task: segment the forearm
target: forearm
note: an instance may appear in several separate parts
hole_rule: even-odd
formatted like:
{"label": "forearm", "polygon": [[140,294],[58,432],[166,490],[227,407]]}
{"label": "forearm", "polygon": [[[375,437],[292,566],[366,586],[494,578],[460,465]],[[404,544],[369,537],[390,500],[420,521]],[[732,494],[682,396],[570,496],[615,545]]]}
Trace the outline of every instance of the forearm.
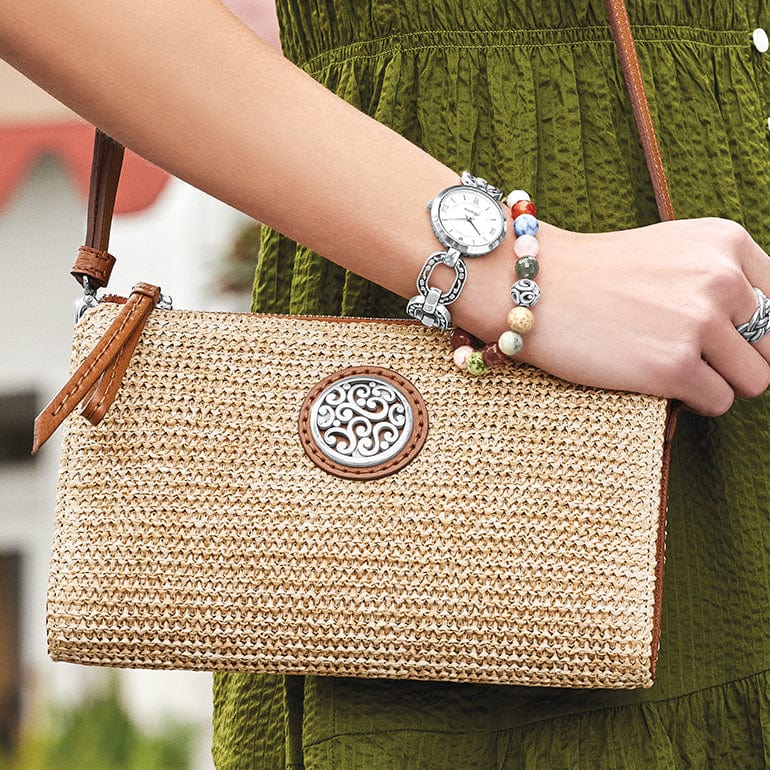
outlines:
{"label": "forearm", "polygon": [[345,103],[273,51],[214,0],[135,1],[129,8],[112,0],[4,0],[0,5],[0,54],[64,102],[128,146],[177,175],[352,270],[406,297],[414,293],[414,279],[426,255],[439,247],[428,224],[424,203],[442,188],[457,182],[457,174],[390,130]]}
{"label": "forearm", "polygon": [[[0,0],[0,55],[108,133],[166,169],[363,276],[406,297],[414,295],[416,277],[427,255],[440,247],[430,228],[425,203],[442,189],[457,182],[458,175],[392,131],[349,106],[271,50],[215,0],[135,0],[128,11],[115,0]],[[517,358],[579,383],[678,397],[705,414],[720,414],[735,397],[761,394],[770,382],[770,334],[752,346],[734,328],[757,310],[756,286],[770,294],[770,260],[742,229],[731,223],[708,220],[671,222],[623,233],[577,235],[544,224],[540,229],[543,299],[537,306],[535,326]],[[451,307],[453,322],[490,341],[502,331],[511,305],[510,286],[515,279],[510,230],[506,241],[489,255],[468,261],[468,280],[462,295]],[[449,271],[435,281],[445,289]]]}

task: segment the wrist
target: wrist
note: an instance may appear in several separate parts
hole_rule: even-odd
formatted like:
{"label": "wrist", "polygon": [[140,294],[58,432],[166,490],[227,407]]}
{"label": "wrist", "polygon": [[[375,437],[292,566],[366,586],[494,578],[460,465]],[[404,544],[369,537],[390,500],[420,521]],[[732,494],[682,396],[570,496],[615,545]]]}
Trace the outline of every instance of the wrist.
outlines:
{"label": "wrist", "polygon": [[[534,306],[539,303],[542,293],[538,280],[540,269],[540,240],[536,237],[541,227],[536,217],[537,211],[528,194],[521,190],[515,190],[506,197],[511,209],[511,226],[507,240],[512,252],[508,258],[504,249],[494,251],[483,267],[475,270],[476,286],[473,296],[467,296],[455,318],[455,328],[450,337],[456,365],[470,374],[479,375],[512,359],[525,360],[521,354],[535,322]],[[500,281],[501,274],[510,278],[510,299],[503,294]],[[461,323],[467,313],[470,317],[470,323]],[[486,318],[476,312],[477,308],[487,314]],[[490,277],[485,280],[484,272]]]}
{"label": "wrist", "polygon": [[[549,246],[558,228],[543,227],[542,237],[537,237],[541,227],[536,217],[536,208],[525,191],[516,190],[506,198],[511,209],[501,203],[502,192],[485,181],[463,172],[461,185],[455,184],[437,194],[428,205],[430,223],[438,243],[425,260],[416,282],[418,293],[407,302],[407,314],[426,325],[445,330],[455,327],[452,343],[456,349],[455,362],[470,373],[478,374],[511,358],[523,361],[535,361],[538,347],[524,353],[526,335],[528,342],[535,325],[534,306],[539,303],[542,294],[539,283],[541,243]],[[478,339],[473,340],[463,330]]]}

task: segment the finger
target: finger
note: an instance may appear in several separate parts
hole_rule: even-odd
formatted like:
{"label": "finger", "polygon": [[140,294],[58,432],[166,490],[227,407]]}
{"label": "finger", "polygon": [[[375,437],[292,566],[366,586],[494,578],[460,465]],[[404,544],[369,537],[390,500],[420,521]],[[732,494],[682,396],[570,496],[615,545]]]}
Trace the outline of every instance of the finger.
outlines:
{"label": "finger", "polygon": [[682,394],[674,394],[674,398],[678,398],[691,410],[705,416],[717,416],[725,413],[731,407],[735,397],[734,391],[726,380],[704,360],[699,363],[686,383]]}
{"label": "finger", "polygon": [[[757,309],[758,298],[753,288],[759,288],[765,295],[770,296],[770,257],[751,237],[747,237],[743,245],[740,262],[748,283],[752,288],[752,294],[751,301],[747,300],[747,305],[743,313],[734,319],[734,324],[737,326],[749,320]],[[760,340],[752,344],[754,348],[766,361],[770,361],[770,335],[767,335]]]}
{"label": "finger", "polygon": [[730,323],[725,321],[715,325],[704,342],[702,354],[708,365],[724,379],[738,397],[754,397],[764,392],[770,380],[770,364],[757,349],[743,338]]}
{"label": "finger", "polygon": [[[752,344],[751,346],[766,362],[770,362],[770,333],[762,337],[759,341]],[[770,368],[770,363],[767,364]]]}
{"label": "finger", "polygon": [[740,263],[750,285],[759,287],[767,295],[770,290],[770,257],[751,237],[747,235],[740,250]]}

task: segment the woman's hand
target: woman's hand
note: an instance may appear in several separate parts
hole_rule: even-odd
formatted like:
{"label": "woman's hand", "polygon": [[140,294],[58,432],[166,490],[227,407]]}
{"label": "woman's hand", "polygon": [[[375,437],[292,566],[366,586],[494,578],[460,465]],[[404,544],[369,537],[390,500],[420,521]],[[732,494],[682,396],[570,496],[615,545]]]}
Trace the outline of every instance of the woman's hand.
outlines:
{"label": "woman's hand", "polygon": [[[541,247],[539,283],[544,294],[534,310],[536,326],[527,334],[520,358],[565,379],[582,384],[647,393],[678,399],[701,414],[716,415],[726,412],[735,398],[761,395],[770,384],[770,335],[751,345],[734,328],[750,318],[758,306],[754,285],[770,295],[770,259],[740,225],[730,221],[711,218],[668,222],[632,230],[602,234],[577,234],[543,224],[540,233]],[[465,293],[453,315],[458,324],[481,337],[492,340],[504,327],[507,310],[511,305],[508,290],[514,279],[508,240],[486,264],[475,260]]]}

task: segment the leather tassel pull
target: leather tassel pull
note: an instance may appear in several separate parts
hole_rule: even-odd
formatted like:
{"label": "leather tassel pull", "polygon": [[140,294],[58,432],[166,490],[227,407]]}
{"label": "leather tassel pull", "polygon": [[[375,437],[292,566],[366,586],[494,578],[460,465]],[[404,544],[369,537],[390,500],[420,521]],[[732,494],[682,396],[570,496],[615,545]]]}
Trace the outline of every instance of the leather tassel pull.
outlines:
{"label": "leather tassel pull", "polygon": [[160,288],[149,284],[139,283],[134,287],[130,296],[118,315],[89,355],[80,365],[63,388],[44,409],[35,421],[32,454],[36,453],[80,402],[84,402],[83,415],[95,425],[104,417],[115,397],[146,322],[160,297]]}

